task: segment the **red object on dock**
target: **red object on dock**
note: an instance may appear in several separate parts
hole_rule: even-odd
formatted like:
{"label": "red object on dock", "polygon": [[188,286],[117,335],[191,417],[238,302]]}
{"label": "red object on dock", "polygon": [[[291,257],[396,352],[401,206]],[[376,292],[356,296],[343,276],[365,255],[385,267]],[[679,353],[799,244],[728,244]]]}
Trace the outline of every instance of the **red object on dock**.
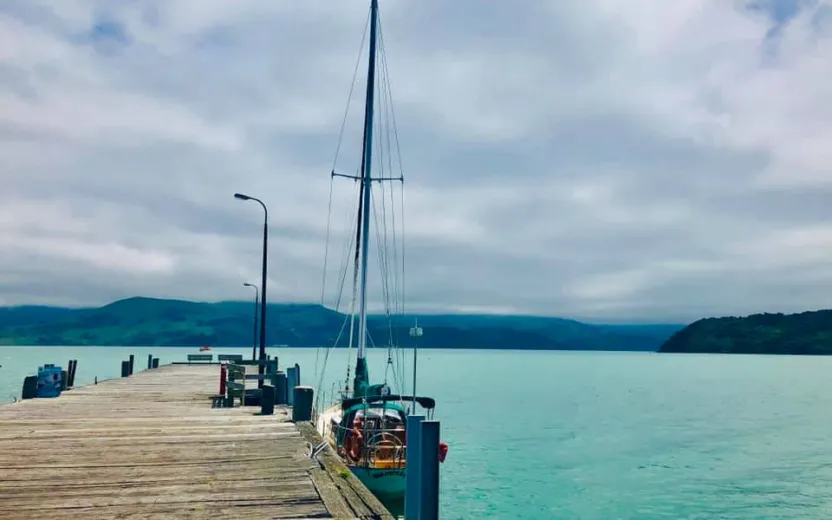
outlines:
{"label": "red object on dock", "polygon": [[442,463],[444,462],[447,455],[449,449],[449,445],[447,443],[443,442],[440,441],[439,446],[439,462]]}
{"label": "red object on dock", "polygon": [[226,393],[227,369],[226,364],[220,364],[220,381],[219,394],[224,396]]}

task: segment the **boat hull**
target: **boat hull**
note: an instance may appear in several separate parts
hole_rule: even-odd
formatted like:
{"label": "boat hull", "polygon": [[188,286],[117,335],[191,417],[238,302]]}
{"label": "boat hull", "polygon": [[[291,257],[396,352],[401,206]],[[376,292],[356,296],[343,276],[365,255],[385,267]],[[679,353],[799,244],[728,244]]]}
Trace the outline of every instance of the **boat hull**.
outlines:
{"label": "boat hull", "polygon": [[358,479],[376,496],[381,499],[396,499],[404,496],[406,487],[406,472],[405,468],[386,469],[382,468],[372,468],[353,466],[348,467]]}

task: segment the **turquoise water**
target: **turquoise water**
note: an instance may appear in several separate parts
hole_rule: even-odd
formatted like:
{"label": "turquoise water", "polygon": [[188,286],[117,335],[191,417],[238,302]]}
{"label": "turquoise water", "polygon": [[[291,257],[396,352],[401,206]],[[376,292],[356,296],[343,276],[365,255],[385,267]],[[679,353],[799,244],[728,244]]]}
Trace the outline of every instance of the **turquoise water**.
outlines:
{"label": "turquoise water", "polygon": [[[441,518],[548,519],[721,519],[832,518],[832,391],[832,359],[811,357],[671,355],[620,353],[480,351],[424,351],[420,352],[419,393],[437,396],[443,438],[451,445],[448,459],[442,467]],[[120,375],[120,360],[134,352],[137,369],[144,368],[149,351],[165,362],[184,359],[193,349],[149,348],[66,348],[0,348],[0,401],[19,395],[22,378],[47,361],[65,365],[69,358],[79,359],[77,384]],[[313,381],[316,350],[286,349],[279,352],[281,366],[298,361],[305,384]],[[345,373],[346,353],[336,350],[329,360],[325,386]],[[372,350],[371,376],[383,374],[385,353]]]}

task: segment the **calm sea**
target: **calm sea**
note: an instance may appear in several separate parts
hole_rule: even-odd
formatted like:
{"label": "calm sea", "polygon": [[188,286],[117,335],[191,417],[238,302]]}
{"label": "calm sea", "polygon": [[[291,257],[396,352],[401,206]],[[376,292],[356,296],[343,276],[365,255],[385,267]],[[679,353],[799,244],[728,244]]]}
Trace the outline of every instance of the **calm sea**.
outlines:
{"label": "calm sea", "polygon": [[[811,357],[724,356],[615,353],[421,350],[418,393],[436,396],[443,437],[451,446],[441,474],[442,519],[549,519],[765,519],[832,518],[832,359]],[[156,348],[17,348],[0,348],[0,402],[19,396],[22,378],[44,363],[65,364],[71,357],[79,360],[76,384],[119,375],[121,359],[136,353],[136,368],[144,368],[150,351],[164,363],[182,359],[194,349]],[[304,384],[314,383],[316,350],[285,349],[278,351],[281,366],[299,362]],[[324,387],[345,374],[346,353],[338,350],[330,356]],[[373,380],[384,375],[385,352],[371,351]]]}

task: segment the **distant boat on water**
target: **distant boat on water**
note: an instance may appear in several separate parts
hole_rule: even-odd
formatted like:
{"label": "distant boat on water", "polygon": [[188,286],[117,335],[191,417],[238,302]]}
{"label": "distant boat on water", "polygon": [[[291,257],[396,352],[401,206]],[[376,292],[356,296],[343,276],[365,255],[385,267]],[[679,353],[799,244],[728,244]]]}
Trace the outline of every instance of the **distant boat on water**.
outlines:
{"label": "distant boat on water", "polygon": [[211,347],[209,346],[201,346],[199,349],[200,352],[206,351],[210,351],[211,349]]}

